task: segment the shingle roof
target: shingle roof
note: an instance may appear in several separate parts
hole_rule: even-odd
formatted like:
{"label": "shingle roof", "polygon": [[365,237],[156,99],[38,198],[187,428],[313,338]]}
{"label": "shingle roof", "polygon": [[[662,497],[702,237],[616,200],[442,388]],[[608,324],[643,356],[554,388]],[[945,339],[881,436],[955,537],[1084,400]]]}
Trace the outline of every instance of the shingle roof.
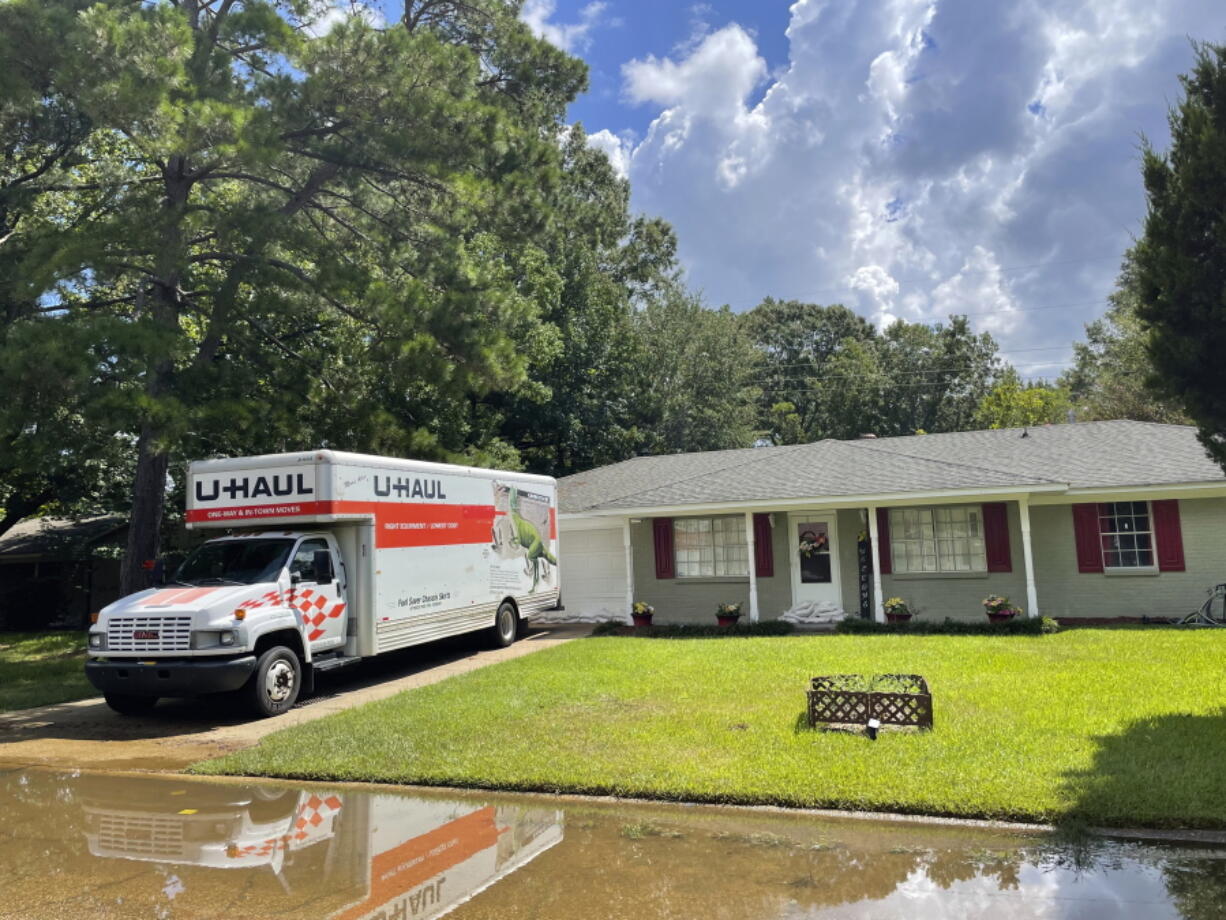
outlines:
{"label": "shingle roof", "polygon": [[113,535],[128,524],[123,515],[102,515],[78,519],[58,518],[27,518],[0,535],[0,557],[40,556],[59,560],[77,558],[86,553],[94,545]]}
{"label": "shingle roof", "polygon": [[559,479],[559,501],[563,513],[756,500],[784,500],[846,495],[879,495],[963,489],[984,491],[1060,486],[1080,488],[1226,481],[1222,469],[1208,457],[1191,427],[1119,420],[1017,429],[1005,429],[848,441],[826,440],[808,444],[636,458]]}

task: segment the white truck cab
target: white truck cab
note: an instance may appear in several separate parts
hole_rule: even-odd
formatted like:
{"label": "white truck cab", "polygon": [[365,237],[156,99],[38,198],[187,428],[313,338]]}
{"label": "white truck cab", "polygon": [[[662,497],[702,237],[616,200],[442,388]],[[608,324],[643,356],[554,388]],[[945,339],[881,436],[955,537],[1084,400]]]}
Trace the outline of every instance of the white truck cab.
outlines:
{"label": "white truck cab", "polygon": [[228,530],[194,550],[165,585],[129,595],[101,610],[89,634],[86,674],[116,712],[133,715],[151,709],[159,698],[244,690],[257,714],[271,716],[291,708],[301,692],[313,689],[315,673],[395,649],[469,631],[487,630],[498,645],[512,643],[526,614],[557,606],[560,589],[557,568],[556,483],[547,477],[324,451],[193,463],[188,476],[188,526]]}

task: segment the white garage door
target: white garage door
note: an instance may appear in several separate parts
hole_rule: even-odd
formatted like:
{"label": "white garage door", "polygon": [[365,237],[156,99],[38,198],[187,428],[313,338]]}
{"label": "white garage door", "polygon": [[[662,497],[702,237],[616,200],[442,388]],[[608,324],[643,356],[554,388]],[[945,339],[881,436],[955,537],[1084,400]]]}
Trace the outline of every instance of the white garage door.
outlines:
{"label": "white garage door", "polygon": [[625,614],[626,598],[625,554],[621,527],[610,529],[568,531],[561,534],[561,558],[562,600],[568,619]]}

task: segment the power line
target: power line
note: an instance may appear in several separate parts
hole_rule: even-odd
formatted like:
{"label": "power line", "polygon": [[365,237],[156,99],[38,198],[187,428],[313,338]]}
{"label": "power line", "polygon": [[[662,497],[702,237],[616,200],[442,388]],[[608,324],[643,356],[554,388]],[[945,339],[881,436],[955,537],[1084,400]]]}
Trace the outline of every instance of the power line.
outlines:
{"label": "power line", "polygon": [[[953,373],[969,371],[978,369],[981,365],[974,363],[960,363],[956,364],[940,365],[930,367],[921,367],[901,372],[912,375],[942,373]],[[860,375],[850,374],[826,374],[820,368],[813,374],[800,374],[784,377],[783,380],[792,379],[800,381],[817,378],[826,379],[863,379]],[[1049,360],[1019,363],[1004,362],[1013,369],[1033,367],[1047,367],[1063,363],[1058,358]],[[768,368],[758,376],[766,377],[772,368]],[[795,365],[795,367],[807,367],[810,365]]]}

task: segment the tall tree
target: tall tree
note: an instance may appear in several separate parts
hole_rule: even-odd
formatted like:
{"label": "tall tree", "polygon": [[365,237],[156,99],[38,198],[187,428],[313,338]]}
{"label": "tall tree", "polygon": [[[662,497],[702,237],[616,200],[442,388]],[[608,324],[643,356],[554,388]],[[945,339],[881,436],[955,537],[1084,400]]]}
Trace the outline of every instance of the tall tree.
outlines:
{"label": "tall tree", "polygon": [[1128,419],[1163,423],[1188,424],[1188,419],[1178,402],[1155,393],[1150,383],[1154,370],[1147,347],[1149,332],[1139,318],[1136,269],[1132,250],[1126,254],[1121,273],[1104,316],[1086,325],[1086,341],[1074,343],[1074,362],[1059,383],[1068,390],[1079,418],[1086,420]]}
{"label": "tall tree", "polygon": [[975,428],[975,413],[1001,370],[997,344],[988,333],[974,334],[965,316],[952,316],[948,324],[923,325],[897,321],[884,331],[879,348],[881,366],[890,382],[881,391],[879,434],[896,435],[910,434],[919,429],[930,433],[966,430]]}
{"label": "tall tree", "polygon": [[1226,351],[1226,46],[1197,43],[1192,71],[1180,77],[1184,97],[1170,113],[1171,148],[1160,154],[1146,141],[1143,152],[1143,174],[1148,206],[1143,235],[1135,247],[1137,314],[1150,330],[1146,346],[1153,365],[1152,384],[1162,395],[1179,402],[1197,425],[1200,439],[1218,463],[1226,469],[1226,388],[1221,385],[1221,363]]}
{"label": "tall tree", "polygon": [[739,319],[727,306],[715,311],[704,306],[698,297],[675,283],[636,313],[634,323],[640,357],[633,390],[639,424],[637,440],[643,451],[654,454],[749,447],[754,441],[756,415],[755,350]]}
{"label": "tall tree", "polygon": [[[398,26],[379,30],[357,15],[316,37],[303,23],[312,6],[307,0],[173,0],[136,4],[111,0],[84,8],[70,0],[50,0],[45,6],[75,17],[74,46],[49,75],[60,100],[89,124],[78,162],[55,162],[28,185],[43,215],[16,228],[40,287],[32,301],[59,320],[105,315],[122,321],[103,363],[134,363],[140,383],[129,428],[138,440],[124,586],[139,584],[141,563],[157,551],[170,457],[186,450],[205,454],[247,432],[280,432],[284,447],[313,447],[321,431],[335,430],[345,444],[354,426],[318,422],[334,414],[359,419],[360,439],[443,457],[473,448],[472,400],[489,389],[520,384],[530,361],[519,346],[538,323],[536,303],[522,292],[510,267],[543,224],[558,171],[556,124],[585,78],[582,64],[534,37],[502,0],[410,1]],[[91,194],[97,198],[87,222],[72,219]],[[287,393],[268,385],[289,378]]]}
{"label": "tall tree", "polygon": [[675,274],[675,241],[671,229],[661,221],[630,216],[628,182],[617,177],[605,154],[589,146],[581,126],[573,126],[564,139],[559,184],[553,197],[550,223],[519,272],[541,309],[542,325],[524,346],[530,358],[527,384],[510,393],[496,393],[488,402],[503,419],[500,430],[518,448],[525,464],[535,471],[559,476],[626,458],[636,451],[636,368],[639,358],[639,341],[635,335],[633,317],[635,306],[657,298]]}
{"label": "tall tree", "polygon": [[842,305],[823,306],[792,300],[783,301],[768,296],[761,304],[744,314],[742,321],[747,334],[759,350],[757,373],[762,393],[760,404],[764,429],[775,443],[792,443],[793,439],[810,440],[825,436],[830,427],[829,399],[836,398],[838,394],[822,385],[836,356],[851,342],[871,342],[875,337],[875,328],[864,319]]}
{"label": "tall tree", "polygon": [[1014,368],[1008,367],[980,403],[975,415],[976,427],[992,429],[1023,427],[1066,422],[1072,405],[1069,393],[1064,387],[1043,382],[1023,382]]}

